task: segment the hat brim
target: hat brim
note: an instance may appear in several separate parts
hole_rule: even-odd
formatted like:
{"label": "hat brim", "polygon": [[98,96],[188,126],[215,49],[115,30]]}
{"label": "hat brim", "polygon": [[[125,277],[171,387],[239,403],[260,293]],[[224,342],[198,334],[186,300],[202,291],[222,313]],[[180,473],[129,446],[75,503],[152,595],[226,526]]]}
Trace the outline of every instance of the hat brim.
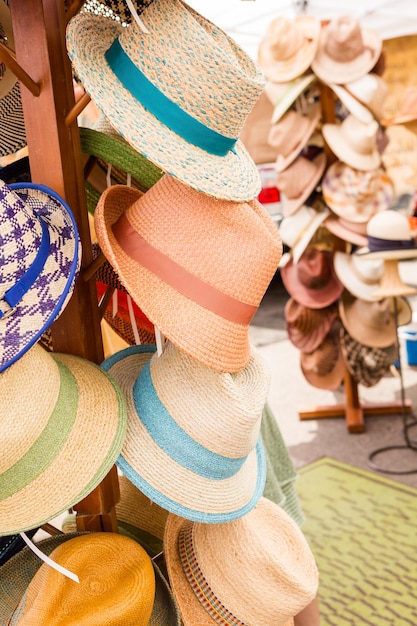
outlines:
{"label": "hat brim", "polygon": [[307,315],[309,310],[313,313],[312,318],[314,318],[315,325],[310,327],[309,331],[301,330],[297,321],[297,311],[300,305],[291,297],[286,304],[284,313],[286,320],[286,326],[288,337],[293,345],[303,352],[310,353],[316,350],[330,330],[337,316],[337,305],[313,310],[307,308],[306,313]]}
{"label": "hat brim", "polygon": [[319,153],[313,160],[316,167],[316,170],[311,180],[307,181],[305,187],[303,187],[302,193],[297,198],[287,198],[283,193],[282,204],[284,217],[294,214],[308,198],[317,186],[323,175],[326,165],[327,160],[324,151]]}
{"label": "hat brim", "polygon": [[363,123],[367,124],[371,122],[375,119],[373,113],[347,90],[344,85],[338,85],[334,83],[329,83],[330,87],[348,111]]}
{"label": "hat brim", "polygon": [[142,369],[155,351],[155,346],[132,346],[109,357],[102,365],[119,384],[127,400],[128,414],[128,424],[126,438],[117,465],[124,475],[149,498],[163,508],[175,514],[190,520],[206,523],[219,523],[233,520],[241,517],[255,506],[262,494],[266,478],[266,462],[262,443],[260,437],[255,448],[250,452],[238,471],[228,478],[214,480],[201,475],[175,461],[153,438],[143,423],[136,409],[133,393],[135,383]]}
{"label": "hat brim", "polygon": [[261,188],[260,179],[255,164],[241,141],[237,141],[234,148],[225,156],[219,157],[189,143],[162,123],[151,113],[126,89],[107,64],[104,54],[124,29],[117,21],[86,13],[82,13],[72,19],[67,28],[67,48],[74,67],[86,91],[122,137],[144,156],[160,168],[196,190],[218,198],[239,201],[251,200],[257,196]]}
{"label": "hat brim", "polygon": [[78,273],[81,260],[79,236],[75,220],[68,206],[60,196],[46,186],[30,183],[16,183],[9,186],[41,219],[48,228],[50,239],[49,254],[42,270],[31,287],[13,310],[11,314],[3,319],[0,325],[0,373],[21,357],[37,341],[64,309],[72,293]]}
{"label": "hat brim", "polygon": [[316,127],[321,115],[321,109],[319,105],[317,105],[311,108],[307,116],[305,116],[308,121],[307,127],[296,147],[287,155],[285,157],[279,153],[276,159],[275,167],[278,172],[281,172],[287,168],[303,150],[308,143]]}
{"label": "hat brim", "polygon": [[317,214],[314,218],[309,224],[302,232],[302,236],[296,244],[292,247],[291,252],[294,263],[297,263],[308,246],[318,229],[328,216],[330,212],[325,207],[322,211],[317,211]]}
{"label": "hat brim", "polygon": [[371,171],[377,169],[381,164],[381,156],[377,148],[376,142],[371,153],[367,154],[361,154],[351,149],[343,136],[340,124],[323,124],[322,129],[322,133],[325,140],[331,150],[339,160],[355,169],[363,171]]}
{"label": "hat brim", "polygon": [[272,124],[277,123],[295,101],[316,79],[315,75],[311,72],[306,74],[286,83],[279,83],[267,82],[265,88],[265,92],[274,107],[273,113],[271,119]]}
{"label": "hat brim", "polygon": [[334,258],[334,269],[339,279],[348,291],[357,298],[367,301],[374,301],[375,299],[374,295],[380,285],[380,280],[374,282],[376,283],[365,282],[360,279],[354,268],[352,270],[351,259],[351,255],[340,251],[335,251]]}
{"label": "hat brim", "polygon": [[367,243],[367,237],[351,229],[346,227],[339,219],[335,214],[334,216],[330,216],[325,220],[324,224],[330,233],[342,240],[353,244],[357,246],[365,246]]}
{"label": "hat brim", "polygon": [[403,260],[415,258],[417,257],[417,246],[413,248],[393,250],[387,250],[371,251],[368,246],[365,245],[356,251],[355,253],[359,255],[374,259],[395,260]]}
{"label": "hat brim", "polygon": [[[316,370],[314,359],[314,353],[318,350],[323,343],[331,340],[327,334],[316,350],[310,353],[300,352],[300,366],[303,374],[308,383],[317,388],[327,390],[335,390],[339,388],[342,383],[346,372],[346,368],[338,336],[333,338],[334,342],[335,358],[332,369],[329,373],[322,375]],[[335,333],[335,330],[331,330],[330,333]]]}

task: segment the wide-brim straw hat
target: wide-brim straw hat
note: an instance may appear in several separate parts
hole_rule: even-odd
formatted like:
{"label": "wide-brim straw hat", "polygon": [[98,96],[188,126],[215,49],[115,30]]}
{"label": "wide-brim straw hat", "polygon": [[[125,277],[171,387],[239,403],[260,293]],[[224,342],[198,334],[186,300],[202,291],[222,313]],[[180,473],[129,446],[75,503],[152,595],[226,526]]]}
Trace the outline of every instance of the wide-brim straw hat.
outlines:
{"label": "wide-brim straw hat", "polygon": [[[25,548],[0,569],[0,623],[12,625],[20,623],[27,598],[28,588],[41,567],[47,567],[42,561],[29,547]],[[180,622],[177,606],[167,581],[156,564],[152,563],[155,579],[155,593],[152,611],[147,626],[179,626]],[[98,533],[66,533],[61,535],[38,541],[37,546],[44,554],[54,559],[53,552],[68,542],[81,537],[91,537],[97,535]],[[54,589],[50,584],[47,588],[47,602]],[[104,567],[102,562],[97,562],[91,561],[91,567]],[[140,621],[127,622],[123,620],[123,624],[131,623],[137,625]],[[122,559],[129,555],[129,551],[120,555]],[[99,533],[108,537],[111,533]],[[141,583],[137,578],[138,587]],[[50,624],[54,623],[52,617]],[[100,612],[95,618],[100,617]]]}
{"label": "wide-brim straw hat", "polygon": [[126,405],[120,389],[107,373],[94,364],[80,357],[57,353],[49,353],[37,344],[0,376],[0,387],[2,414],[2,442],[0,494],[0,535],[12,534],[41,526],[87,496],[101,481],[111,469],[120,453],[125,437],[127,424]]}
{"label": "wide-brim straw hat", "polygon": [[327,334],[319,345],[311,352],[300,352],[300,366],[304,377],[310,385],[320,389],[331,390],[335,390],[339,388],[345,376],[346,369],[341,348],[339,336],[340,330],[340,324],[339,320],[335,320],[331,329]]}
{"label": "wide-brim straw hat", "polygon": [[[282,252],[282,245],[277,227],[265,209],[257,200],[241,203],[216,199],[192,189],[169,175],[165,175],[145,195],[124,185],[112,186],[103,193],[95,211],[95,228],[99,244],[106,257],[115,269],[127,291],[152,323],[173,343],[196,359],[215,369],[227,372],[240,371],[248,362],[250,350],[248,330],[251,321],[276,271]],[[130,234],[126,238],[125,226]]]}
{"label": "wide-brim straw hat", "polygon": [[396,344],[385,348],[379,348],[366,346],[353,339],[342,326],[340,336],[341,346],[347,369],[357,383],[369,388],[377,384],[385,375],[389,371],[391,366],[398,359],[398,352]]}
{"label": "wide-brim straw hat", "polygon": [[374,73],[370,72],[358,79],[343,85],[339,85],[332,83],[329,85],[339,99],[349,112],[365,124],[370,122],[374,119],[380,121],[383,116],[383,105],[388,93],[388,86],[386,81],[381,77]]}
{"label": "wide-brim straw hat", "polygon": [[308,114],[304,115],[293,110],[288,111],[277,123],[273,124],[270,128],[268,139],[269,144],[276,148],[277,152],[275,162],[276,171],[280,172],[287,168],[303,150],[308,143],[315,129],[320,118],[321,112],[319,104],[309,108]]}
{"label": "wide-brim straw hat", "polygon": [[381,165],[381,155],[379,151],[377,142],[378,124],[375,120],[365,124],[350,113],[341,123],[325,123],[322,127],[322,133],[325,140],[331,150],[339,160],[348,165],[354,169],[365,171],[377,170]]}
{"label": "wide-brim straw hat", "polygon": [[317,50],[320,30],[320,22],[316,16],[301,15],[293,19],[283,16],[279,16],[273,19],[269,25],[267,31],[258,48],[258,61],[269,81],[280,83],[291,81],[305,73],[311,65]]}
{"label": "wide-brim straw hat", "polygon": [[252,200],[260,192],[260,181],[256,167],[246,149],[238,139],[246,119],[262,92],[266,81],[260,69],[241,47],[216,26],[178,0],[157,0],[142,12],[141,17],[150,34],[145,34],[135,20],[124,28],[118,21],[87,13],[80,13],[71,20],[67,29],[67,48],[74,68],[86,91],[110,122],[129,143],[157,166],[196,189],[213,196],[236,201]]}
{"label": "wide-brim straw hat", "polygon": [[301,155],[296,158],[287,168],[277,174],[277,185],[281,193],[282,210],[284,216],[293,215],[306,201],[316,188],[322,177],[326,167],[326,156],[324,152],[319,152],[313,159],[309,159]]}
{"label": "wide-brim straw hat", "polygon": [[293,214],[283,218],[279,226],[279,230],[283,243],[287,245],[291,250],[291,254],[294,264],[298,262],[305,250],[324,221],[331,212],[327,209],[319,210],[303,205]]}
{"label": "wide-brim straw hat", "polygon": [[305,92],[316,80],[315,76],[312,72],[308,72],[290,81],[283,83],[276,83],[268,80],[265,86],[265,92],[267,95],[274,108],[272,116],[270,120],[271,123],[277,123],[288,109],[292,106],[299,96]]}
{"label": "wide-brim straw hat", "polygon": [[62,312],[73,292],[81,261],[81,249],[77,227],[73,214],[63,199],[51,189],[42,185],[30,183],[16,183],[9,186],[0,179],[0,238],[2,242],[2,262],[0,268],[0,372],[4,371],[27,351]]}
{"label": "wide-brim straw hat", "polygon": [[312,309],[302,305],[290,297],[285,305],[284,314],[286,322],[286,328],[289,339],[294,346],[303,352],[310,353],[314,351],[322,342],[330,330],[338,314],[338,307],[336,303],[319,309]]}
{"label": "wide-brim straw hat", "polygon": [[126,438],[117,464],[122,473],[146,495],[162,507],[185,518],[206,523],[218,523],[238,518],[253,508],[261,496],[265,482],[265,459],[260,433],[260,424],[269,384],[269,372],[266,365],[254,349],[247,367],[237,374],[220,373],[196,361],[167,341],[160,357],[155,352],[155,346],[132,346],[109,357],[102,365],[120,385],[127,399],[128,411],[128,426]]}
{"label": "wide-brim straw hat", "polygon": [[345,84],[360,78],[372,70],[381,55],[382,49],[382,39],[376,31],[361,27],[355,16],[345,15],[331,20],[327,26],[321,28],[317,50],[312,65],[312,69],[319,79],[326,83]]}
{"label": "wide-brim straw hat", "polygon": [[357,250],[356,254],[363,255],[369,258],[391,260],[399,260],[417,257],[417,241],[412,235],[410,223],[407,216],[396,210],[389,209],[373,216],[367,223],[367,245]]}
{"label": "wide-brim straw hat", "polygon": [[374,301],[376,292],[380,286],[384,271],[384,263],[382,259],[374,259],[374,260],[363,258],[356,254],[350,254],[340,251],[335,251],[334,258],[334,269],[339,279],[350,293],[357,298],[368,301]]}
{"label": "wide-brim straw hat", "polygon": [[314,599],[318,584],[318,574],[313,555],[303,534],[296,523],[280,506],[265,498],[261,498],[257,506],[243,518],[230,523],[210,525],[190,522],[171,514],[168,518],[164,541],[165,555],[171,586],[182,616],[184,626],[213,626],[219,623],[217,617],[219,613],[224,617],[224,623],[237,624],[255,624],[259,626],[292,626],[294,617]]}
{"label": "wide-brim straw hat", "polygon": [[381,120],[381,123],[385,126],[390,126],[396,124],[404,124],[415,121],[417,118],[417,86],[410,86],[406,88],[400,104],[399,111],[395,114]]}
{"label": "wide-brim straw hat", "polygon": [[366,230],[366,224],[351,222],[335,215],[331,215],[325,219],[324,224],[328,231],[339,239],[346,242],[362,247],[366,245],[367,241]]}

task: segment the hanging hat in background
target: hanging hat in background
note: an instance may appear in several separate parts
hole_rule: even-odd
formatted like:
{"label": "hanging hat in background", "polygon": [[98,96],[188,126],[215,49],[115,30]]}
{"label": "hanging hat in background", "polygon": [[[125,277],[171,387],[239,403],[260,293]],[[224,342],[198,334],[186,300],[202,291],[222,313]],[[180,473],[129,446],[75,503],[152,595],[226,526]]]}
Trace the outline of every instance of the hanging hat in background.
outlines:
{"label": "hanging hat in background", "polygon": [[417,85],[415,86],[410,86],[405,90],[403,98],[400,104],[399,111],[394,115],[384,118],[381,122],[384,126],[388,126],[396,124],[403,124],[415,121],[417,118]]}
{"label": "hanging hat in background", "polygon": [[303,115],[293,110],[288,111],[279,122],[270,126],[268,138],[268,143],[276,149],[276,155],[275,166],[277,171],[281,172],[289,166],[303,150],[307,144],[316,127],[320,117],[320,106],[316,105],[309,110],[308,115]]}
{"label": "hanging hat in background", "polygon": [[304,306],[290,297],[285,306],[284,312],[286,323],[286,328],[289,339],[294,346],[303,352],[310,353],[318,348],[331,328],[338,314],[338,307],[336,303],[330,305],[319,309],[313,309]]}
{"label": "hanging hat in background", "polygon": [[373,216],[367,223],[367,245],[356,252],[356,254],[365,255],[369,258],[376,258],[397,260],[417,257],[417,245],[416,240],[412,235],[410,222],[407,216],[395,210],[389,209]]}
{"label": "hanging hat in background", "polygon": [[[395,343],[397,338],[397,328],[393,308],[392,299],[388,298],[371,302],[360,299],[345,291],[339,302],[339,312],[343,325],[350,336],[358,342],[370,347],[385,348]],[[408,324],[412,317],[412,312],[409,302],[404,298],[397,298],[398,312],[398,326]]]}
{"label": "hanging hat in background", "polygon": [[[310,243],[315,234],[330,212],[326,207],[320,211],[308,206],[303,205],[293,214],[283,218],[279,226],[279,232],[282,240],[291,250],[291,254],[294,264],[298,262],[307,247]],[[281,260],[284,260],[284,254]],[[286,261],[289,259],[287,255]]]}
{"label": "hanging hat in background", "polygon": [[329,147],[339,160],[355,169],[365,171],[374,170],[380,167],[381,163],[381,156],[377,146],[377,141],[378,123],[374,120],[367,124],[364,124],[353,115],[349,115],[340,123],[325,123],[322,127],[322,132],[325,140]]}
{"label": "hanging hat in background", "polygon": [[168,517],[164,542],[166,560],[171,585],[185,626],[213,626],[218,623],[217,615],[223,615],[226,624],[256,624],[260,626],[292,626],[294,617],[314,599],[318,585],[318,574],[313,555],[302,532],[294,521],[275,503],[262,497],[257,506],[243,518],[226,524],[211,524],[191,523],[172,514]]}
{"label": "hanging hat in background", "polygon": [[271,118],[274,108],[265,92],[263,92],[246,119],[244,126],[240,135],[240,139],[247,149],[255,164],[263,164],[275,162],[278,152],[277,148],[268,141],[269,134],[271,127]]}
{"label": "hanging hat in background", "polygon": [[396,344],[384,348],[370,347],[356,341],[349,335],[345,328],[342,327],[340,336],[341,346],[347,369],[357,383],[369,388],[377,384],[390,370],[391,365],[393,365],[398,358],[398,352]]}
{"label": "hanging hat in background", "polygon": [[312,64],[312,69],[319,79],[326,83],[345,84],[357,80],[372,70],[379,58],[382,50],[382,39],[376,31],[361,27],[355,16],[345,15],[331,20],[327,26],[321,28],[317,51]]}
{"label": "hanging hat in background", "polygon": [[2,260],[0,268],[0,373],[16,361],[33,345],[60,314],[65,307],[73,291],[80,265],[81,255],[78,231],[74,217],[66,202],[51,189],[42,185],[30,183],[17,183],[9,186],[0,179],[0,239],[2,243]]}
{"label": "hanging hat in background", "polygon": [[[190,186],[212,196],[238,201],[253,199],[260,190],[260,181],[256,167],[243,145],[238,139],[247,117],[263,91],[265,80],[260,69],[241,47],[216,26],[177,0],[158,0],[143,11],[141,17],[151,35],[144,33],[136,20],[124,27],[115,21],[85,12],[74,16],[67,28],[67,48],[75,70],[87,92],[124,139],[156,165]],[[228,105],[219,107],[220,100]]]}
{"label": "hanging hat in background", "polygon": [[0,403],[2,407],[2,454],[0,458],[0,535],[12,534],[37,527],[55,517],[88,495],[101,481],[110,470],[120,453],[126,432],[126,405],[120,390],[111,378],[96,365],[77,356],[47,352],[37,344],[2,374],[0,380]]}
{"label": "hanging hat in background", "polygon": [[338,319],[333,322],[333,326],[315,350],[308,353],[304,352],[300,352],[300,366],[305,379],[311,385],[317,388],[328,390],[335,390],[339,388],[345,375],[345,365],[341,349],[339,337],[340,329],[340,323]]}
{"label": "hanging hat in background", "polygon": [[[83,5],[83,10],[115,19],[119,19],[122,23],[129,24],[134,18],[126,0],[86,0]],[[135,11],[139,14],[151,4],[155,0],[132,0],[132,4]]]}
{"label": "hanging hat in background", "polygon": [[[25,542],[20,534],[15,534],[11,535],[7,535],[0,537],[0,566],[7,562],[10,558],[22,550],[26,546]],[[26,534],[31,540],[33,537],[39,529],[35,528],[28,531]]]}
{"label": "hanging hat in background", "polygon": [[330,305],[338,299],[344,288],[336,276],[333,265],[333,252],[321,250],[313,246],[309,246],[296,264],[292,259],[281,269],[281,274],[284,285],[291,297],[304,306],[315,309],[323,308]]}
{"label": "hanging hat in background", "polygon": [[367,223],[373,215],[390,207],[394,197],[394,189],[392,181],[383,170],[379,168],[371,171],[363,171],[355,169],[341,161],[336,161],[330,165],[323,178],[322,185],[322,191],[325,202],[337,215],[351,222]]}
{"label": "hanging hat in background", "polygon": [[216,199],[190,188],[171,176],[165,175],[145,195],[125,186],[114,186],[103,193],[95,213],[95,227],[100,246],[132,298],[161,333],[194,358],[215,369],[228,372],[238,371],[246,366],[249,356],[249,324],[259,305],[278,266],[282,251],[282,245],[276,225],[261,204],[255,200],[245,203],[232,202]]}
{"label": "hanging hat in background", "polygon": [[375,73],[368,73],[356,80],[343,85],[339,85],[332,83],[329,85],[339,99],[350,113],[363,123],[368,124],[375,118],[378,122],[383,116],[383,105],[388,93],[388,86],[386,81]]}
{"label": "hanging hat in background", "polygon": [[279,83],[291,81],[300,76],[310,67],[316,53],[320,30],[320,20],[314,16],[301,15],[293,19],[283,16],[278,16],[270,22],[265,35],[261,41],[258,50],[258,61],[268,80]]}
{"label": "hanging hat in background", "polygon": [[277,123],[285,113],[303,93],[307,91],[316,80],[315,74],[310,72],[297,77],[290,81],[281,83],[267,81],[264,90],[274,108],[270,123]]}
{"label": "hanging hat in background", "polygon": [[334,258],[334,269],[339,279],[350,293],[357,298],[368,301],[373,301],[376,299],[374,295],[376,291],[380,286],[382,277],[384,272],[384,263],[382,259],[367,259],[356,254],[350,254],[340,251],[335,251]]}
{"label": "hanging hat in background", "polygon": [[132,346],[109,357],[102,365],[121,386],[128,402],[128,430],[123,448],[117,464],[123,474],[151,499],[164,508],[185,518],[208,523],[217,523],[238,518],[253,508],[262,494],[265,482],[265,461],[260,432],[260,423],[269,385],[269,371],[258,353],[253,348],[248,366],[236,374],[220,373],[200,363],[167,342],[160,357],[155,352],[155,346]]}
{"label": "hanging hat in background", "polygon": [[277,185],[282,195],[283,213],[285,217],[292,214],[299,209],[313,192],[317,186],[324,172],[326,165],[326,157],[324,152],[320,152],[310,160],[303,156],[299,156],[284,170],[277,175]]}
{"label": "hanging hat in background", "polygon": [[366,224],[362,223],[351,222],[335,215],[331,215],[325,220],[324,224],[328,231],[343,241],[354,244],[356,246],[365,246],[367,242],[366,231]]}

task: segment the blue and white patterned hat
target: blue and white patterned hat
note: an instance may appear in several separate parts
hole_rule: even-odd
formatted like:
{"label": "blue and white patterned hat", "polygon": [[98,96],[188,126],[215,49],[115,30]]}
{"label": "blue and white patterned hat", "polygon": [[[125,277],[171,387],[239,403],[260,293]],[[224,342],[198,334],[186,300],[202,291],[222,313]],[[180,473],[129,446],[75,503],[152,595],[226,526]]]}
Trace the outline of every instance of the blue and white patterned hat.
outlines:
{"label": "blue and white patterned hat", "polygon": [[0,373],[6,369],[26,352],[61,313],[71,296],[80,266],[80,243],[76,223],[71,211],[63,199],[51,189],[42,185],[30,183],[17,183],[9,186],[0,179]]}

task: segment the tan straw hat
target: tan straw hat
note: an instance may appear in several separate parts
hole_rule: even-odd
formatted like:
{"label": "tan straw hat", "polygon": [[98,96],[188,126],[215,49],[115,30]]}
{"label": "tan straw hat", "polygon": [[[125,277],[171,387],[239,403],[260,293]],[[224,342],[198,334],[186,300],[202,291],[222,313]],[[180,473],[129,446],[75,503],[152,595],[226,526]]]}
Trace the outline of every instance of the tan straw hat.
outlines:
{"label": "tan straw hat", "polygon": [[292,626],[294,617],[314,599],[318,585],[318,573],[314,558],[303,534],[295,522],[275,503],[262,497],[257,506],[248,514],[236,521],[225,524],[211,524],[191,523],[172,514],[168,517],[164,543],[166,560],[171,586],[182,616],[184,626],[213,626],[219,623],[217,617],[219,613],[223,616],[223,623],[252,626]]}
{"label": "tan straw hat", "polygon": [[417,120],[417,86],[409,86],[405,91],[399,107],[399,111],[394,115],[384,118],[381,122],[383,125],[388,126],[396,124],[402,124],[411,122]]}
{"label": "tan straw hat", "polygon": [[275,165],[278,172],[280,172],[287,168],[296,158],[300,154],[307,144],[316,127],[320,117],[320,105],[314,105],[309,111],[307,115],[303,115],[293,110],[288,111],[278,122],[270,127],[268,138],[268,143],[276,149],[276,158]]}
{"label": "tan straw hat", "polygon": [[268,142],[268,139],[271,126],[271,118],[274,108],[267,95],[264,91],[248,116],[244,126],[240,135],[240,139],[247,149],[252,158],[256,164],[264,164],[274,162],[277,156],[278,152],[277,148]]}
{"label": "tan straw hat", "polygon": [[76,356],[47,352],[37,344],[0,375],[0,400],[2,424],[2,453],[0,457],[0,535],[11,534],[40,526],[84,498],[97,486],[110,470],[120,453],[126,433],[126,404],[120,389],[112,379],[96,365]]}
{"label": "tan straw hat", "polygon": [[167,338],[194,358],[217,370],[235,372],[245,367],[249,358],[249,324],[258,307],[277,268],[281,256],[282,246],[276,225],[261,204],[256,199],[244,204],[212,198],[189,187],[169,175],[165,175],[143,196],[138,191],[122,185],[112,187],[103,192],[95,212],[95,225],[98,241],[105,255],[115,269],[128,292],[145,314]]}
{"label": "tan straw hat", "polygon": [[343,85],[338,85],[332,82],[330,86],[340,100],[349,112],[365,124],[371,122],[374,118],[379,121],[383,116],[383,105],[388,95],[388,85],[386,81],[376,74],[371,72],[356,80]]}
{"label": "tan straw hat", "polygon": [[271,21],[267,29],[265,36],[261,41],[258,50],[258,61],[269,81],[280,83],[291,81],[300,76],[309,68],[316,53],[320,30],[320,21],[314,16],[301,15],[293,19],[283,16],[278,16]]}
{"label": "tan straw hat", "polygon": [[366,124],[363,123],[354,116],[350,114],[340,123],[331,123],[323,124],[322,129],[323,136],[327,144],[338,159],[353,168],[359,170],[367,171],[379,168],[381,164],[381,156],[377,145],[378,123],[374,120]]}
{"label": "tan straw hat", "polygon": [[334,258],[334,269],[339,279],[350,293],[357,298],[368,301],[373,301],[376,299],[374,294],[380,286],[382,277],[384,272],[384,261],[381,259],[367,259],[356,254],[350,254],[340,251],[335,251]]}
{"label": "tan straw hat", "polygon": [[346,370],[341,348],[339,336],[340,330],[340,323],[337,319],[330,330],[315,350],[311,352],[300,352],[300,366],[303,374],[308,383],[317,388],[328,390],[335,390],[339,388],[342,383]]}
{"label": "tan straw hat", "polygon": [[277,175],[277,185],[282,195],[283,214],[286,216],[291,215],[300,208],[313,192],[321,179],[326,166],[326,157],[324,152],[320,152],[311,160],[303,156],[299,156],[284,170]]}
{"label": "tan straw hat", "polygon": [[344,15],[331,20],[328,25],[322,28],[320,34],[318,48],[312,64],[312,69],[319,79],[326,83],[345,84],[358,79],[370,72],[379,59],[382,49],[382,40],[378,33],[370,29],[362,28],[356,18],[350,15]]}
{"label": "tan straw hat", "polygon": [[288,109],[292,106],[301,95],[308,90],[311,85],[317,80],[315,76],[312,72],[308,72],[290,81],[289,82],[279,83],[268,81],[265,86],[265,91],[274,108],[271,120],[271,123],[277,123]]}
{"label": "tan straw hat", "polygon": [[140,17],[150,34],[145,34],[135,20],[124,28],[118,21],[85,12],[80,13],[71,20],[67,29],[67,48],[75,70],[87,92],[124,139],[156,165],[194,188],[213,196],[238,201],[253,199],[260,190],[260,181],[255,165],[243,145],[238,139],[246,119],[262,92],[265,80],[261,70],[242,48],[219,28],[178,0],[158,0],[143,11]]}
{"label": "tan straw hat", "polygon": [[344,219],[335,215],[331,215],[325,220],[324,224],[328,231],[343,241],[359,246],[365,246],[367,242],[366,231],[366,224],[354,222]]}
{"label": "tan straw hat", "polygon": [[[303,205],[293,214],[283,218],[279,226],[279,230],[283,243],[289,247],[294,263],[297,263],[319,228],[330,212],[326,207],[322,210],[317,210],[311,207]],[[282,261],[285,255],[282,256]]]}
{"label": "tan straw hat", "polygon": [[338,314],[338,307],[336,303],[319,309],[313,309],[304,306],[290,297],[285,306],[284,312],[288,337],[293,345],[303,352],[310,353],[316,350],[330,330]]}
{"label": "tan straw hat", "polygon": [[417,257],[417,245],[416,240],[412,235],[410,223],[407,216],[396,210],[389,209],[373,216],[367,223],[367,246],[359,249],[356,253],[361,255],[365,255],[369,258],[377,258],[398,260]]}

